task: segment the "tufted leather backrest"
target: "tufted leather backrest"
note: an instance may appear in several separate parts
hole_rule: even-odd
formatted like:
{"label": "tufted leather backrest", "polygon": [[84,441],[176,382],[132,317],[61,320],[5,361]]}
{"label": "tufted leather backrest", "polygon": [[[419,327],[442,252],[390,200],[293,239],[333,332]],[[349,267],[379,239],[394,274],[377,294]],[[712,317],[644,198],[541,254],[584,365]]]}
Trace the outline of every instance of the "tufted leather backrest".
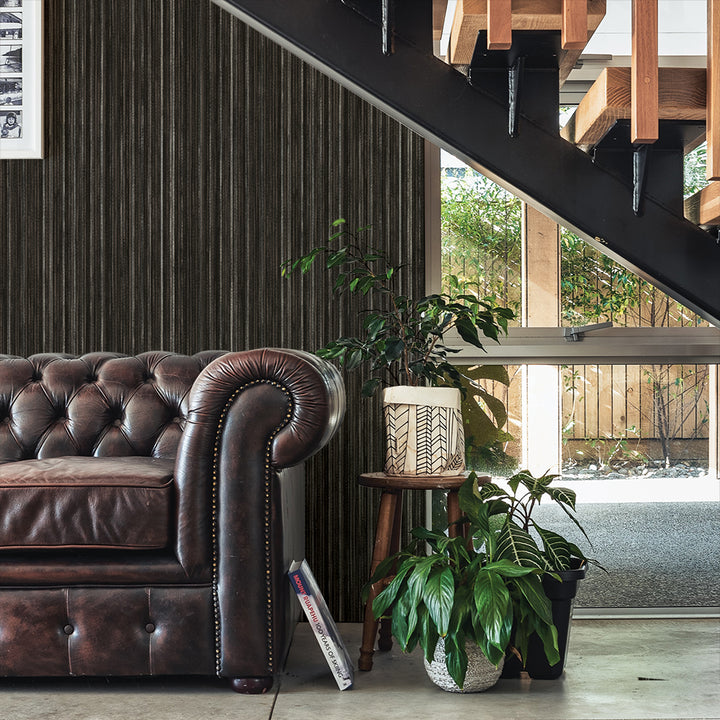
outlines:
{"label": "tufted leather backrest", "polygon": [[148,352],[133,357],[99,351],[78,357],[58,354],[40,354],[25,358],[0,355],[0,462],[64,456],[140,456],[174,458],[185,423],[188,394],[197,376],[205,366],[225,352],[208,351],[191,356],[162,352]]}

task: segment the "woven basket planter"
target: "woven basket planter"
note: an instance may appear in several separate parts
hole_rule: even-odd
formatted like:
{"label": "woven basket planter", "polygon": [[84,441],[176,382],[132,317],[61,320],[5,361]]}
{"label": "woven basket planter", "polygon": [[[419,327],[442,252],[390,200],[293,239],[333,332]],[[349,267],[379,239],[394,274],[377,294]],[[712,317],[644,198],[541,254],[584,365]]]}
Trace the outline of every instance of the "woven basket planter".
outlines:
{"label": "woven basket planter", "polygon": [[448,672],[445,657],[444,638],[440,637],[437,642],[432,663],[424,659],[426,671],[432,682],[442,689],[449,692],[462,693],[482,692],[494,686],[500,677],[503,666],[503,659],[497,667],[488,660],[477,645],[470,643],[466,643],[465,649],[468,656],[468,664],[464,684],[462,688],[457,685]]}
{"label": "woven basket planter", "polygon": [[461,411],[461,394],[457,388],[436,388],[396,386],[385,389],[383,399],[387,447],[385,473],[389,475],[459,475],[465,470],[465,451],[464,432]]}

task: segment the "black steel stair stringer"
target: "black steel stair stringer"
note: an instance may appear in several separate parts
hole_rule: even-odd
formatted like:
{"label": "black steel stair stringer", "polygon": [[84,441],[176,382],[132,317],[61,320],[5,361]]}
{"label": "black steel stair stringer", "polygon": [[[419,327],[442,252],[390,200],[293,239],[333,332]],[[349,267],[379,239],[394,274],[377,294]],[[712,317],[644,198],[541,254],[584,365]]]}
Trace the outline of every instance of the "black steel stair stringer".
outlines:
{"label": "black steel stair stringer", "polygon": [[517,138],[507,136],[508,107],[491,95],[467,83],[466,77],[436,58],[403,41],[401,27],[396,30],[393,55],[384,55],[378,42],[378,27],[337,0],[213,0],[265,35],[432,142],[449,151],[572,231],[629,269],[648,280],[720,328],[720,247],[713,236],[677,215],[648,195],[644,200],[642,217],[633,214],[632,186],[593,163],[591,157],[550,131],[519,114]]}

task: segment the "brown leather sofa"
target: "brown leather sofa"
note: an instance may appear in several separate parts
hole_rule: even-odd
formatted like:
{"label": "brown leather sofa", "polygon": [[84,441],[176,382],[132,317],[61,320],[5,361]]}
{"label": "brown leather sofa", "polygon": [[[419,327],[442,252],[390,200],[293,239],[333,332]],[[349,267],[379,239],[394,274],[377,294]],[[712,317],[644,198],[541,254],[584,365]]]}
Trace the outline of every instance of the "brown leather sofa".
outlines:
{"label": "brown leather sofa", "polygon": [[155,351],[132,357],[102,352],[75,357],[45,353],[25,359],[0,355],[0,676],[215,675],[231,679],[234,690],[258,693],[269,688],[285,657],[299,609],[285,574],[291,560],[302,558],[304,547],[304,461],[330,440],[344,414],[344,391],[338,371],[317,357],[298,351],[264,349],[236,353],[208,352],[187,356]]}

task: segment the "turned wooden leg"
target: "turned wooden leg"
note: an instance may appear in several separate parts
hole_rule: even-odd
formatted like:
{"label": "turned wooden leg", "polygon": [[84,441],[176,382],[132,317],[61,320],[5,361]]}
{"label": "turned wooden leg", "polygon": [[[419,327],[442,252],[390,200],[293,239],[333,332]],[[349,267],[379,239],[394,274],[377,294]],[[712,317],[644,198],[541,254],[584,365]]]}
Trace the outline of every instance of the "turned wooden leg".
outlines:
{"label": "turned wooden leg", "polygon": [[465,524],[462,525],[456,524],[462,516],[459,505],[458,489],[453,489],[448,491],[447,500],[447,509],[449,526],[448,531],[449,537],[453,538],[460,536],[465,536],[467,528]]}
{"label": "turned wooden leg", "polygon": [[[402,523],[403,501],[402,493],[399,493],[396,502],[392,528],[390,548],[389,554],[396,554],[400,549]],[[386,652],[392,650],[392,622],[388,619],[380,621],[380,627],[378,643],[379,650]],[[392,572],[394,575],[394,568]]]}
{"label": "turned wooden leg", "polygon": [[[402,491],[384,490],[381,497],[370,575],[372,576],[380,563],[389,555],[392,542],[393,529],[399,497]],[[373,601],[383,587],[383,582],[380,580],[372,585],[365,609],[362,640],[358,665],[359,670],[368,671],[372,669],[374,647],[379,623],[375,620],[372,610]]]}
{"label": "turned wooden leg", "polygon": [[232,689],[236,692],[244,694],[263,694],[270,690],[273,684],[273,676],[266,677],[231,678],[230,682]]}

